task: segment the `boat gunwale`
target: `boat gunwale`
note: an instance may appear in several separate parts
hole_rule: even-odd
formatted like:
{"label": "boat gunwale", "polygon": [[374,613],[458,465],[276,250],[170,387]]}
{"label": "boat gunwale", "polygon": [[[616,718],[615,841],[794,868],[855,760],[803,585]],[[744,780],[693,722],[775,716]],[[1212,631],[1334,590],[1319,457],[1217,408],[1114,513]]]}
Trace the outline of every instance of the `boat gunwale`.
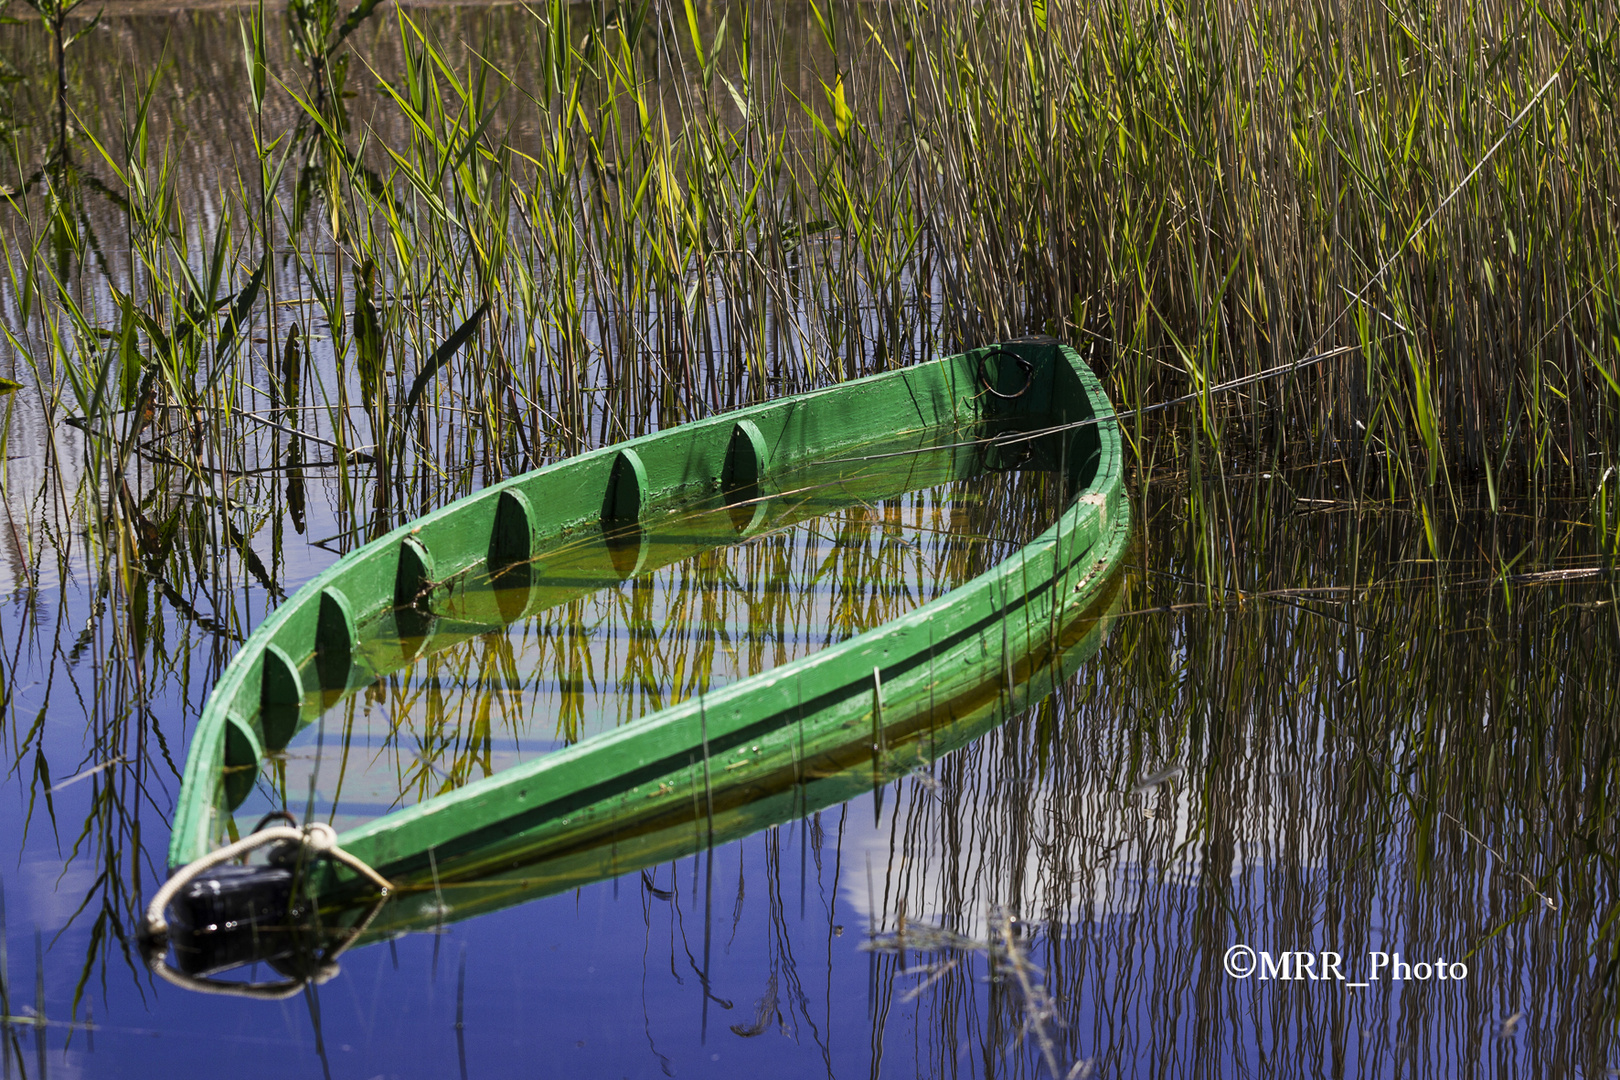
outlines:
{"label": "boat gunwale", "polygon": [[[820,407],[896,382],[916,397],[911,381],[937,378],[948,400],[933,405],[950,412],[933,423],[985,418],[1008,409],[1005,401],[994,401],[983,382],[985,360],[998,352],[1039,350],[1043,361],[1042,408],[1027,408],[1030,414],[1051,416],[1064,368],[1079,380],[1078,394],[1071,391],[1063,403],[1084,406],[1089,413],[1081,420],[1097,433],[1096,471],[1085,486],[1075,491],[1051,527],[994,566],[929,603],[842,642],[607,732],[603,732],[342,833],[343,844],[363,843],[425,817],[450,813],[510,786],[640,742],[651,744],[699,714],[725,714],[788,679],[813,681],[822,669],[834,670],[852,656],[876,650],[888,661],[884,646],[922,623],[950,617],[959,608],[984,605],[989,594],[992,612],[1005,610],[1006,584],[1046,553],[1053,552],[1051,579],[1067,575],[1102,538],[1103,526],[1113,515],[1126,512],[1119,434],[1114,411],[1098,380],[1074,350],[1059,342],[1000,344],[723,413],[592,450],[501,481],[405,523],[344,556],[305,583],[261,622],[228,663],[207,699],[188,753],[169,855],[171,871],[205,853],[212,847],[213,811],[221,799],[228,733],[258,741],[263,717],[243,714],[237,700],[257,674],[263,698],[264,659],[282,631],[350,579],[378,569],[371,563],[421,545],[419,534],[480,506],[487,515],[510,490],[525,500],[522,489],[573,472],[587,474],[613,462],[606,499],[613,501],[618,463],[628,460],[637,474],[637,511],[721,487],[724,479],[713,471],[690,482],[648,492],[639,454],[667,444],[677,448],[717,429],[741,430],[776,413]],[[545,532],[535,533],[531,517],[530,550],[593,523],[591,514],[544,522]],[[352,628],[391,608],[389,596],[356,608],[353,597],[339,590],[344,621]],[[436,573],[441,581],[477,565],[484,557],[460,547]],[[859,439],[817,446],[814,453],[767,465],[763,472],[832,451],[862,445]],[[1092,527],[1093,542],[1076,552],[1072,539]],[[1058,549],[1066,537],[1071,540],[1067,560]],[[253,746],[256,760],[262,768],[263,746]],[[293,661],[307,669],[307,655]]]}

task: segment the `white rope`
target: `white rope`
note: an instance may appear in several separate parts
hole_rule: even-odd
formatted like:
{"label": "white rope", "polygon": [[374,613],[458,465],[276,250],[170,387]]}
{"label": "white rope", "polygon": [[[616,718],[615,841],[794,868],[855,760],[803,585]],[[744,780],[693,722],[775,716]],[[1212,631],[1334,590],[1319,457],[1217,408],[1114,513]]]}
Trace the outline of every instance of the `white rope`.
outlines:
{"label": "white rope", "polygon": [[144,924],[148,935],[154,938],[168,935],[168,924],[164,913],[180,890],[208,870],[241,857],[261,847],[278,842],[296,842],[318,855],[331,857],[372,882],[385,894],[394,888],[391,883],[362,861],[337,845],[335,832],[329,824],[316,822],[301,829],[289,826],[277,826],[261,829],[235,842],[189,863],[165,882],[148,905]]}
{"label": "white rope", "polygon": [[[1118,421],[1139,415],[1144,415],[1272,378],[1292,374],[1301,369],[1361,349],[1360,344],[1337,347],[1264,370],[1235,378],[1185,395],[1136,408],[1040,428],[1010,432],[952,443],[927,445],[905,450],[858,456],[823,459],[822,464],[857,463],[924,454],[935,451],[977,446],[1003,447],[1035,440],[1066,431]],[[761,502],[777,496],[766,496],[746,502]],[[839,480],[822,486],[836,486],[847,481]]]}
{"label": "white rope", "polygon": [[[339,847],[332,826],[317,822],[304,827],[278,826],[264,828],[189,863],[174,874],[157,890],[146,910],[142,928],[147,944],[147,960],[154,973],[172,984],[206,993],[270,1000],[292,997],[310,983],[320,985],[337,973],[336,957],[349,947],[371,923],[394,887],[389,881],[363,861]],[[180,891],[210,869],[243,857],[259,848],[278,843],[296,843],[315,856],[330,857],[376,885],[380,894],[367,914],[337,947],[325,954],[314,974],[279,983],[238,983],[193,977],[170,967],[166,961],[170,938],[166,911]]]}

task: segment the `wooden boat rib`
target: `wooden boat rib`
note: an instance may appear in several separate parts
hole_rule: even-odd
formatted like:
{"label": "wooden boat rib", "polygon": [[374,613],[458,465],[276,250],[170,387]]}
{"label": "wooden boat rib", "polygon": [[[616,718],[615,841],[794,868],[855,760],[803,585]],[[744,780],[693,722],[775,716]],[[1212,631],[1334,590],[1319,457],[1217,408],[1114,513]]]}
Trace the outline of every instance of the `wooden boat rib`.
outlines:
{"label": "wooden boat rib", "polygon": [[[1061,430],[1071,497],[1054,525],[1002,563],[929,604],[841,643],[346,831],[336,840],[352,858],[397,881],[425,875],[473,882],[535,860],[682,831],[724,815],[760,795],[808,806],[806,789],[832,776],[849,777],[851,760],[870,761],[874,783],[891,773],[884,756],[949,714],[983,711],[986,696],[1046,685],[1036,669],[1083,641],[1094,650],[1130,530],[1117,424],[1102,387],[1074,351],[1056,342],[1020,340],[713,417],[574,457],[471,495],[368,543],[310,581],[269,616],[226,667],[205,707],[189,751],[168,859],[172,873],[218,850],[230,812],[252,787],[264,761],[324,709],[386,673],[357,652],[363,625],[389,613],[427,638],[450,583],[474,570],[509,576],[498,595],[503,620],[531,610],[540,581],[527,572],[533,558],[577,536],[606,535],[636,573],[641,520],[722,489],[741,505],[769,491],[773,476],[799,463],[857,453],[878,434],[1009,419]],[[365,877],[335,860],[316,860],[300,870],[320,902],[367,894]],[[669,856],[668,844],[652,843],[642,865]],[[824,796],[848,797],[847,785],[823,783]],[[413,661],[407,646],[395,666]]]}

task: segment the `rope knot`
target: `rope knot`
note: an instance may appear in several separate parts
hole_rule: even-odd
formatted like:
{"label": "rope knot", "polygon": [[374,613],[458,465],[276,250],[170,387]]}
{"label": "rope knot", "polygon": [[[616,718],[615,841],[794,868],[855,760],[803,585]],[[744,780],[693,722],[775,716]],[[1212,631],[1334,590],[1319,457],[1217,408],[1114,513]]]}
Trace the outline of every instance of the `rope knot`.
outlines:
{"label": "rope knot", "polygon": [[[326,823],[314,822],[300,828],[284,811],[267,817],[260,827],[234,843],[214,851],[177,870],[152,896],[140,928],[148,964],[155,973],[173,984],[212,993],[277,1000],[298,992],[308,982],[323,983],[339,972],[335,959],[364,932],[391,893],[393,885],[369,865],[338,845],[336,831]],[[272,984],[232,983],[190,976],[170,967],[166,961],[170,928],[166,915],[169,906],[185,887],[213,868],[246,856],[260,847],[271,847],[271,862],[301,849],[313,856],[333,859],[375,886],[378,894],[366,916],[351,929],[341,944],[326,951],[314,973],[285,982]],[[267,823],[278,816],[290,824],[275,826]]]}
{"label": "rope knot", "polygon": [[329,825],[318,821],[305,826],[303,831],[302,842],[312,853],[324,855],[332,852],[336,847],[336,831]]}

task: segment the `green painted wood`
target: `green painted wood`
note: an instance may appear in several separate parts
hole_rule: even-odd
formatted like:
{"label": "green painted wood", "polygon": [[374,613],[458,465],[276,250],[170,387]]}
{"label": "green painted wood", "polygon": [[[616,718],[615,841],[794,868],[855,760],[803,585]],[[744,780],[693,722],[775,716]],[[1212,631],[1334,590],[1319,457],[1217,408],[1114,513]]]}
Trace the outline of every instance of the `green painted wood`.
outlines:
{"label": "green painted wood", "polygon": [[648,498],[648,474],[640,456],[634,449],[627,447],[620,450],[614,460],[604,503],[603,521],[610,524],[639,521]]}
{"label": "green painted wood", "polygon": [[271,750],[282,750],[296,732],[304,693],[303,680],[294,661],[282,648],[272,643],[264,647],[262,658],[261,693],[259,716],[264,745]]}
{"label": "green painted wood", "polygon": [[757,491],[767,474],[769,466],[769,451],[762,433],[753,421],[743,418],[734,425],[721,478],[724,488],[729,491]]}
{"label": "green painted wood", "polygon": [[528,495],[523,490],[510,489],[499,492],[490,534],[488,561],[492,567],[501,567],[529,559],[534,550],[538,518]]}
{"label": "green painted wood", "polygon": [[354,647],[358,634],[352,607],[346,595],[335,586],[320,590],[314,648],[315,665],[321,688],[331,690],[344,690],[349,686]]}
{"label": "green painted wood", "polygon": [[256,778],[264,750],[263,743],[253,723],[236,714],[227,714],[225,725],[224,752],[224,781],[227,799],[238,803],[251,788]]}
{"label": "green painted wood", "polygon": [[[744,791],[755,768],[779,767],[783,753],[802,763],[901,742],[899,733],[927,722],[941,703],[1011,686],[1019,669],[1092,608],[1122,559],[1129,526],[1117,425],[1101,386],[1072,349],[1049,343],[1017,343],[963,354],[718,416],[574,457],[457,501],[364,546],[319,575],[267,617],[226,668],[205,708],[188,756],[168,859],[175,868],[211,850],[239,793],[224,766],[248,753],[240,732],[227,750],[231,712],[255,739],[268,729],[264,694],[284,695],[287,675],[271,650],[326,691],[315,709],[365,685],[386,666],[410,662],[410,652],[455,631],[434,604],[435,584],[482,566],[507,564],[483,611],[459,612],[474,626],[508,621],[549,602],[522,560],[538,548],[609,530],[597,548],[621,575],[643,572],[657,557],[638,523],[654,507],[673,506],[747,476],[764,485],[773,471],[851,451],[881,435],[1011,415],[1060,422],[1093,421],[1071,431],[1069,453],[1074,499],[1052,528],[1000,565],[923,608],[835,646],[341,834],[340,844],[387,875],[409,875],[425,866],[429,851],[474,868],[519,852],[592,842],[591,837],[682,814],[690,826],[699,774],[722,775],[725,791]],[[356,627],[377,616],[402,617],[423,619],[422,636],[387,661],[355,658]],[[320,888],[340,891],[348,877],[322,864]],[[429,603],[399,609],[402,580]],[[738,506],[732,524],[744,532],[753,516]],[[286,716],[272,718],[279,738]]]}
{"label": "green painted wood", "polygon": [[431,554],[423,544],[414,537],[406,537],[399,545],[399,553],[396,573],[394,602],[396,607],[423,608],[427,602],[434,578],[434,562]]}

